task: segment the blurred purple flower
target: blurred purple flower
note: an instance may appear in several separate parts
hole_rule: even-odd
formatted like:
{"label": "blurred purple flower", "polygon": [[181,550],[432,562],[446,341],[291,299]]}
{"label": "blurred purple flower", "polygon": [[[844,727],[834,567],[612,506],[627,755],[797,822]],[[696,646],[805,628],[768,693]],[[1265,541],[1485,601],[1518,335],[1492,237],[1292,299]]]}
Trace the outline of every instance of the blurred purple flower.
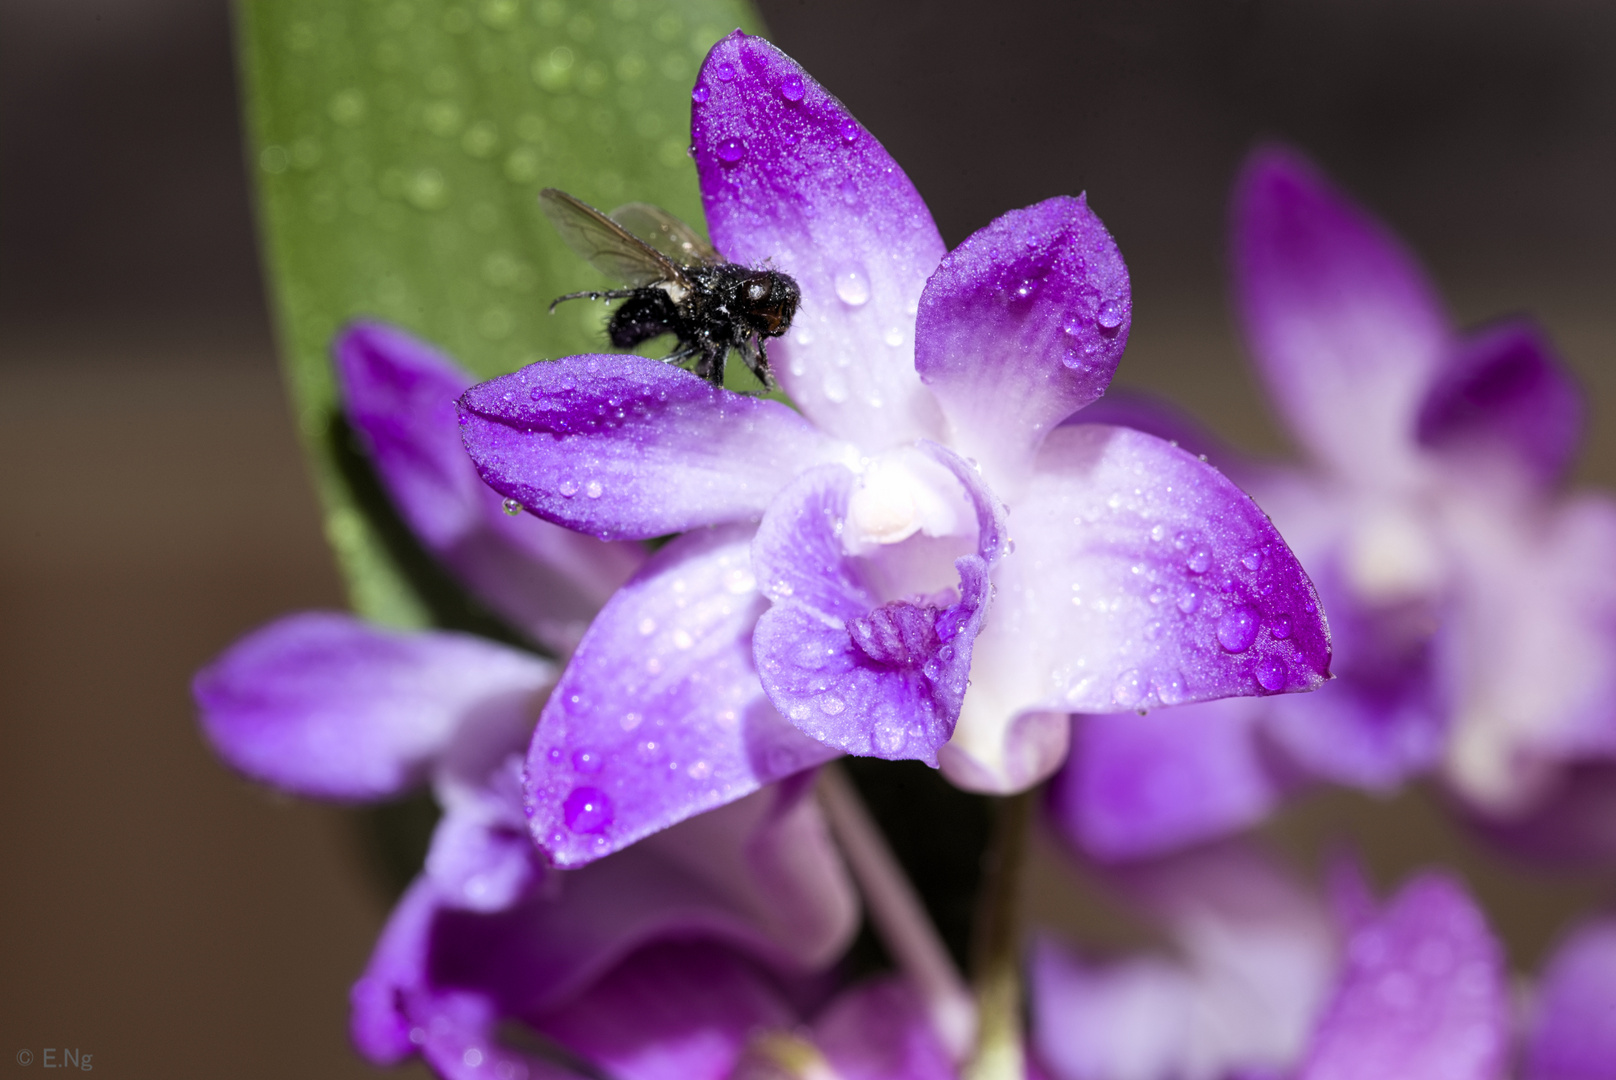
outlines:
{"label": "blurred purple flower", "polygon": [[[548,869],[532,843],[523,811],[521,763],[558,665],[535,654],[462,633],[390,631],[338,613],[307,613],[284,618],[247,636],[196,676],[194,689],[204,731],[220,755],[247,776],[295,794],[346,801],[383,800],[429,781],[442,811],[422,872],[394,912],[370,968],[354,989],[354,1040],[376,1062],[421,1052],[446,1076],[459,1076],[485,1054],[514,1068],[523,1061],[494,1048],[491,1026],[512,999],[523,1008],[556,1008],[637,947],[670,937],[725,941],[779,972],[819,970],[842,953],[858,923],[857,901],[803,777],[672,829],[635,849],[576,873]],[[349,421],[369,444],[379,477],[416,536],[471,588],[531,637],[562,653],[575,642],[594,609],[644,558],[638,545],[604,543],[529,517],[512,518],[477,477],[460,444],[453,402],[472,380],[430,349],[396,330],[360,324],[338,339],[337,368]],[[511,951],[492,956],[481,945],[494,936]]]}
{"label": "blurred purple flower", "polygon": [[[1474,809],[1501,819],[1528,813],[1553,795],[1564,762],[1616,755],[1616,505],[1601,497],[1555,495],[1580,436],[1581,400],[1538,328],[1521,319],[1461,335],[1453,328],[1424,274],[1398,240],[1291,152],[1268,150],[1253,156],[1238,187],[1235,203],[1235,274],[1239,307],[1260,372],[1291,431],[1312,460],[1303,468],[1260,467],[1216,456],[1272,517],[1312,573],[1331,616],[1335,681],[1305,698],[1218,702],[1135,719],[1099,716],[1080,721],[1072,764],[1057,782],[1056,803],[1071,834],[1094,854],[1125,858],[1161,851],[1259,821],[1293,786],[1316,778],[1382,791],[1433,768]],[[1156,424],[1134,409],[1129,422],[1194,442],[1199,437],[1171,416]],[[1585,848],[1616,850],[1608,827]],[[1559,819],[1535,832],[1569,834]]]}
{"label": "blurred purple flower", "polygon": [[1462,885],[1441,873],[1422,873],[1384,904],[1377,903],[1354,866],[1337,867],[1327,904],[1250,848],[1223,845],[1119,871],[1125,897],[1168,927],[1181,956],[1093,962],[1050,940],[1038,943],[1031,963],[1034,1050],[1054,1080],[1382,1080],[1496,1080],[1520,1054],[1522,1080],[1609,1080],[1616,1075],[1616,919],[1593,920],[1567,938],[1547,963],[1524,1021],[1512,1015],[1512,991],[1501,948]]}
{"label": "blurred purple flower", "polygon": [[577,865],[839,753],[925,760],[968,788],[1007,793],[1045,778],[1066,755],[1069,713],[1313,689],[1328,675],[1329,640],[1312,586],[1267,518],[1219,472],[1165,441],[1124,428],[1062,423],[1105,391],[1127,339],[1132,310],[1127,274],[1114,242],[1082,198],[1056,198],[1006,215],[946,253],[926,206],[901,170],[840,103],[767,42],[736,32],[711,50],[694,92],[692,140],[712,239],[730,260],[774,265],[797,279],[804,299],[793,329],[773,349],[780,381],[800,410],[714,388],[687,372],[636,356],[580,356],[539,364],[474,388],[461,400],[464,440],[487,483],[540,517],[607,539],[640,539],[681,532],[600,613],[559,682],[526,762],[534,834],[556,865]]}

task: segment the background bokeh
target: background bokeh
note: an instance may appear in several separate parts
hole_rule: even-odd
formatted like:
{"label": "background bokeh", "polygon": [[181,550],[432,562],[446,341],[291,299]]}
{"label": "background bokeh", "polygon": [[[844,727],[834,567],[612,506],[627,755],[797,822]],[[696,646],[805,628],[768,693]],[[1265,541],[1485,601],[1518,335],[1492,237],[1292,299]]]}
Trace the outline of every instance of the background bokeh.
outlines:
{"label": "background bokeh", "polygon": [[[14,1051],[77,1045],[105,1076],[368,1076],[345,1046],[346,987],[365,959],[387,903],[347,814],[273,798],[236,780],[213,762],[195,733],[185,684],[191,671],[243,630],[286,610],[341,602],[280,391],[259,275],[225,0],[9,0],[0,10],[0,876],[0,1075],[26,1075]],[[1540,315],[1591,393],[1594,427],[1578,480],[1616,483],[1616,6],[1584,0],[1274,0],[1002,0],[994,4],[770,0],[760,5],[775,39],[853,109],[912,175],[952,244],[1008,207],[1086,189],[1131,263],[1137,315],[1122,380],[1171,395],[1245,448],[1283,453],[1284,443],[1254,392],[1224,310],[1223,204],[1234,168],[1256,139],[1297,142],[1413,242],[1463,322],[1526,309]],[[1607,892],[1610,877],[1546,875],[1473,849],[1419,791],[1387,803],[1335,794],[1312,799],[1278,831],[1295,848],[1344,831],[1359,838],[1383,882],[1429,859],[1454,860],[1480,889],[1520,968],[1530,967],[1569,914]],[[1044,873],[1034,896],[1053,896],[1054,872]]]}

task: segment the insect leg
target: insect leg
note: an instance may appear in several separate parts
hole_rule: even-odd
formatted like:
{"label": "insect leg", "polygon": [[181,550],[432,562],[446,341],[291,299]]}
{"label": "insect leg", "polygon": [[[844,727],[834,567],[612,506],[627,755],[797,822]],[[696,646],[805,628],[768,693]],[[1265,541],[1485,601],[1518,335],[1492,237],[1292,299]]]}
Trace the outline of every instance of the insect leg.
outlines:
{"label": "insect leg", "polygon": [[549,310],[552,314],[556,307],[563,302],[576,299],[609,300],[622,299],[632,296],[637,291],[632,289],[615,289],[604,291],[584,291],[567,294],[557,298],[549,305]]}
{"label": "insect leg", "polygon": [[766,353],[766,341],[761,337],[754,337],[749,335],[739,347],[743,359],[749,368],[762,384],[766,392],[778,389],[778,385],[772,374]]}

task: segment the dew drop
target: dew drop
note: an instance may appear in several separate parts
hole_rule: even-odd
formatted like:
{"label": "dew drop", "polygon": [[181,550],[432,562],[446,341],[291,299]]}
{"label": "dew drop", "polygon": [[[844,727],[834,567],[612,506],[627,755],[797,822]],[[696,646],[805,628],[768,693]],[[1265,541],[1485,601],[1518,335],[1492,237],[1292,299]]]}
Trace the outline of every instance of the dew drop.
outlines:
{"label": "dew drop", "polygon": [[504,513],[511,516],[519,515],[524,509],[523,505],[517,500],[513,498],[507,498],[502,501],[501,507]]}
{"label": "dew drop", "polygon": [[871,294],[869,280],[861,268],[851,267],[840,271],[835,277],[834,288],[837,296],[845,304],[851,307],[860,307],[869,301]]}
{"label": "dew drop", "polygon": [[1218,619],[1216,634],[1220,645],[1226,650],[1232,653],[1244,652],[1251,647],[1255,640],[1259,629],[1259,621],[1255,612],[1247,605],[1235,605],[1223,613]]}
{"label": "dew drop", "polygon": [[1016,299],[1024,301],[1032,297],[1038,288],[1040,282],[1030,279],[1023,279],[1014,289],[1013,294]]}
{"label": "dew drop", "polygon": [[843,139],[849,143],[853,141],[858,137],[860,129],[858,123],[851,118],[844,120],[840,126],[840,133]]}
{"label": "dew drop", "polygon": [[878,725],[874,735],[875,747],[884,754],[893,754],[900,750],[906,741],[906,735],[901,725],[888,721]]}
{"label": "dew drop", "polygon": [[1276,692],[1284,689],[1288,680],[1288,669],[1282,659],[1273,656],[1262,659],[1256,667],[1255,674],[1257,682],[1266,690]]}
{"label": "dew drop", "polygon": [[699,84],[692,90],[691,96],[693,101],[698,104],[706,103],[710,96],[710,91],[705,85]]}
{"label": "dew drop", "polygon": [[818,705],[821,711],[828,715],[835,716],[843,712],[845,708],[845,701],[832,694],[826,694],[819,698]]}
{"label": "dew drop", "polygon": [[721,141],[716,150],[716,154],[722,162],[732,165],[740,161],[745,155],[745,147],[743,142],[736,138],[731,138]]}
{"label": "dew drop", "polygon": [[610,825],[615,817],[609,797],[599,789],[589,786],[580,786],[572,790],[563,802],[563,814],[566,825],[573,833],[590,834],[599,833]]}
{"label": "dew drop", "polygon": [[735,71],[733,66],[728,63],[722,63],[717,67],[716,74],[719,81],[727,83],[732,81],[735,77]]}
{"label": "dew drop", "polygon": [[1278,614],[1270,621],[1270,631],[1273,637],[1280,640],[1286,639],[1292,634],[1292,618],[1286,614]]}
{"label": "dew drop", "polygon": [[1260,569],[1263,563],[1263,553],[1257,549],[1252,549],[1241,556],[1241,562],[1244,567],[1251,571],[1256,571]]}
{"label": "dew drop", "polygon": [[903,330],[899,327],[894,326],[886,331],[884,337],[884,341],[887,346],[894,348],[901,347],[904,342],[904,335]]}
{"label": "dew drop", "polygon": [[1154,542],[1162,542],[1166,537],[1166,530],[1164,525],[1157,523],[1151,527],[1149,533],[1150,539]]}
{"label": "dew drop", "polygon": [[1123,320],[1123,312],[1122,305],[1115,300],[1109,299],[1102,302],[1097,310],[1095,318],[1098,325],[1102,330],[1115,332],[1120,326]]}
{"label": "dew drop", "polygon": [[1138,670],[1129,670],[1121,676],[1113,689],[1112,695],[1113,703],[1123,708],[1134,708],[1144,700],[1148,686]]}
{"label": "dew drop", "polygon": [[807,720],[809,713],[808,707],[805,704],[797,703],[790,706],[788,713],[789,718],[795,722],[801,722]]}
{"label": "dew drop", "polygon": [[574,770],[583,774],[595,774],[601,771],[604,765],[604,757],[598,752],[587,749],[580,749],[573,752],[571,759]]}
{"label": "dew drop", "polygon": [[850,206],[856,204],[859,198],[859,188],[853,177],[847,177],[839,184],[839,191],[844,203]]}
{"label": "dew drop", "polygon": [[599,499],[603,493],[603,486],[599,481],[591,480],[584,486],[584,492],[587,498],[592,499]]}
{"label": "dew drop", "polygon": [[802,77],[792,74],[785,77],[778,86],[779,93],[786,101],[794,103],[802,101],[805,95],[805,88]]}
{"label": "dew drop", "polygon": [[1192,614],[1200,607],[1200,595],[1195,589],[1185,589],[1177,596],[1176,605],[1183,614]]}
{"label": "dew drop", "polygon": [[558,490],[561,495],[566,498],[571,498],[575,496],[579,489],[580,485],[573,479],[568,479],[560,482],[558,486]]}
{"label": "dew drop", "polygon": [[558,747],[551,747],[547,753],[548,760],[554,764],[558,764],[564,759],[564,752]]}
{"label": "dew drop", "polygon": [[1193,549],[1187,558],[1186,565],[1189,571],[1196,574],[1205,573],[1211,565],[1212,557],[1210,550],[1203,545]]}

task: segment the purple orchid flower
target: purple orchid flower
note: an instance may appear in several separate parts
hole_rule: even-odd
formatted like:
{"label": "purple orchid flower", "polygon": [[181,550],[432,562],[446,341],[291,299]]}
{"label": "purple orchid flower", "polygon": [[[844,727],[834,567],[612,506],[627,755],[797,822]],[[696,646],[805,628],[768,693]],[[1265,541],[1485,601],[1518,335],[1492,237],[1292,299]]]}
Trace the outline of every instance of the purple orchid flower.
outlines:
{"label": "purple orchid flower", "polygon": [[1594,919],[1568,937],[1546,964],[1525,1017],[1516,1017],[1501,947],[1463,886],[1443,873],[1421,873],[1384,904],[1378,904],[1354,866],[1342,863],[1332,875],[1328,901],[1301,886],[1253,848],[1223,845],[1131,868],[1120,879],[1125,896],[1168,925],[1181,958],[1140,957],[1097,964],[1048,939],[1037,944],[1032,959],[1033,1046],[1054,1080],[1379,1080],[1496,1080],[1519,1058],[1521,1080],[1607,1080],[1616,1075],[1612,1019],[1616,1014],[1616,920]]}
{"label": "purple orchid flower", "polygon": [[[1585,793],[1557,793],[1565,762],[1609,760],[1616,749],[1616,504],[1602,497],[1559,498],[1553,493],[1573,455],[1580,430],[1581,400],[1539,329],[1520,319],[1459,335],[1414,259],[1395,238],[1293,153],[1266,149],[1250,161],[1235,196],[1235,277],[1240,310],[1261,376],[1311,463],[1301,468],[1258,466],[1213,452],[1271,516],[1313,574],[1331,616],[1336,680],[1305,698],[1226,701],[1164,712],[1139,723],[1102,715],[1081,720],[1072,764],[1056,783],[1056,803],[1071,835],[1097,856],[1130,857],[1158,852],[1259,821],[1295,787],[1318,778],[1380,791],[1434,769],[1469,806],[1497,818],[1517,817],[1541,805],[1587,806],[1599,800]],[[1511,823],[1512,836],[1577,833],[1589,851],[1611,851],[1609,830],[1570,829],[1557,811],[1554,826]],[[1172,417],[1154,424],[1136,411],[1130,422],[1195,443],[1204,440]],[[1608,770],[1588,774],[1608,785]]]}
{"label": "purple orchid flower", "polygon": [[[466,633],[389,631],[337,613],[307,613],[284,618],[245,637],[195,678],[203,730],[222,757],[250,778],[298,795],[347,801],[386,799],[429,781],[443,810],[422,873],[401,900],[353,997],[355,1043],[379,1064],[419,1052],[444,1075],[554,1076],[571,1074],[496,1047],[492,1025],[512,999],[523,1009],[558,1008],[632,951],[668,937],[726,942],[773,971],[797,976],[823,968],[841,954],[858,925],[858,901],[814,801],[804,797],[809,774],[669,830],[633,850],[575,873],[548,869],[530,839],[522,799],[522,756],[559,669],[555,661]],[[336,352],[348,419],[370,445],[379,477],[422,543],[514,625],[560,653],[575,643],[594,608],[643,561],[640,545],[604,543],[529,517],[512,518],[478,478],[460,446],[454,401],[473,381],[426,346],[396,330],[360,324],[339,337]],[[511,950],[491,959],[481,945],[493,937]]]}
{"label": "purple orchid flower", "polygon": [[1312,585],[1268,519],[1221,473],[1164,440],[1120,427],[1062,423],[1103,393],[1126,343],[1132,313],[1127,273],[1113,240],[1082,198],[1055,198],[1006,215],[947,253],[920,195],[876,140],[829,94],[768,42],[736,32],[713,47],[693,91],[693,145],[711,237],[727,258],[787,271],[802,287],[795,327],[773,347],[780,381],[799,410],[714,388],[687,372],[632,355],[578,356],[536,365],[471,389],[460,403],[464,442],[488,484],[541,518],[609,540],[680,534],[601,610],[547,705],[526,764],[533,833],[557,866],[575,866],[840,753],[925,760],[972,790],[1023,790],[1056,769],[1067,751],[1067,714],[1313,689],[1328,676],[1329,639]]}

